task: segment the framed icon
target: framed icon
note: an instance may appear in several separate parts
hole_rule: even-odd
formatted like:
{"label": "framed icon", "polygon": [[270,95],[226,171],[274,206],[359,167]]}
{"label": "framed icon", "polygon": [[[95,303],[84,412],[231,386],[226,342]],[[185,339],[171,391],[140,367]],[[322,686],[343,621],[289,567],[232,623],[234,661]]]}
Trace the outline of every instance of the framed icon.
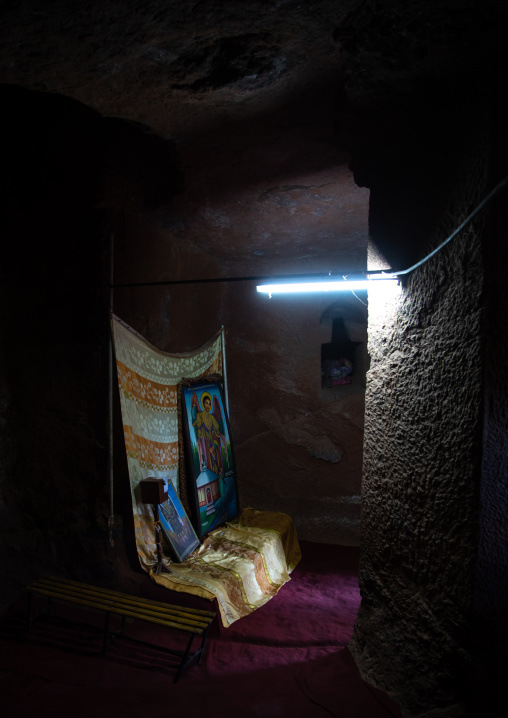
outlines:
{"label": "framed icon", "polygon": [[191,490],[189,494],[193,496],[193,518],[197,536],[201,537],[222,524],[237,517],[239,509],[236,474],[230,428],[221,388],[218,382],[197,382],[182,387],[182,414],[184,430],[187,477]]}

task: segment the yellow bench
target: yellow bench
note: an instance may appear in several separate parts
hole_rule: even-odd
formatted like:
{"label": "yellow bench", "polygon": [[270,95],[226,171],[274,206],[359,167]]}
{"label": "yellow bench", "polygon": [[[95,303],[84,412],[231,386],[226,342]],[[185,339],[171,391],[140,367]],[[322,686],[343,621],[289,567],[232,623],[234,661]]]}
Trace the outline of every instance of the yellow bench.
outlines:
{"label": "yellow bench", "polygon": [[[33,620],[42,613],[50,613],[52,599],[82,606],[106,612],[103,637],[103,654],[109,642],[113,637],[121,637],[154,647],[181,658],[174,679],[175,684],[183,669],[195,659],[201,662],[209,628],[215,616],[215,612],[173,605],[142,598],[69,580],[50,577],[41,579],[26,588],[29,592],[28,611],[28,630],[30,632]],[[191,634],[185,651],[178,651],[137,639],[124,634],[126,616],[169,628],[181,630]],[[48,597],[46,608],[33,616],[32,609],[32,594]],[[122,617],[121,629],[113,632],[109,629],[109,618],[111,613]],[[192,654],[191,647],[196,635],[201,637],[200,647]]]}

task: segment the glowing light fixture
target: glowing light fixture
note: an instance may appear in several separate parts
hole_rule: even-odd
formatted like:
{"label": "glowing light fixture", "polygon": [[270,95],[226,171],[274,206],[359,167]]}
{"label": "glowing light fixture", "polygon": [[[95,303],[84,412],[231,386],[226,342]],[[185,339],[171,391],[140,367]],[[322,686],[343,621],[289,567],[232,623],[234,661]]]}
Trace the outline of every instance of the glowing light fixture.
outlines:
{"label": "glowing light fixture", "polygon": [[330,276],[318,280],[313,278],[293,280],[289,279],[280,283],[257,285],[257,292],[268,294],[270,297],[274,294],[305,293],[311,293],[332,292],[354,290],[367,290],[372,287],[375,282],[377,286],[380,282],[394,283],[399,281],[397,275],[383,272],[355,276],[351,275],[345,276],[339,278]]}

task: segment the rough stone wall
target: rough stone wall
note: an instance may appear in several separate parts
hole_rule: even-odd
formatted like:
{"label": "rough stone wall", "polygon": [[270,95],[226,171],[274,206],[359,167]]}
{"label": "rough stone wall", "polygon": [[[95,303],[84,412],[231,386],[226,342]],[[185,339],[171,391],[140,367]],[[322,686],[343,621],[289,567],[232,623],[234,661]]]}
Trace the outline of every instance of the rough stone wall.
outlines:
{"label": "rough stone wall", "polygon": [[3,234],[0,331],[1,340],[2,444],[0,493],[2,578],[2,600],[39,570],[48,571],[58,561],[67,568],[93,562],[101,552],[99,533],[92,530],[94,512],[101,504],[100,489],[103,471],[105,432],[101,386],[106,376],[103,349],[107,338],[100,287],[102,233],[100,219],[93,208],[101,192],[96,166],[101,144],[100,115],[61,96],[45,103],[40,93],[28,93],[20,88],[2,88],[2,97],[9,111],[2,119],[3,161],[2,230]]}
{"label": "rough stone wall", "polygon": [[164,189],[170,193],[181,177],[160,146],[152,150],[154,138],[119,120],[105,120],[96,112],[67,97],[33,92],[14,86],[0,86],[0,95],[8,111],[2,118],[4,192],[1,197],[2,246],[0,314],[0,558],[3,570],[0,592],[0,605],[9,601],[28,582],[46,572],[57,571],[79,579],[96,578],[119,585],[129,572],[118,519],[115,550],[111,549],[108,536],[107,423],[108,292],[104,285],[107,281],[109,233],[103,205],[115,206],[115,192],[128,197],[131,205],[144,206],[145,195],[152,196],[157,169],[164,165]]}
{"label": "rough stone wall", "polygon": [[480,534],[476,607],[479,612],[494,615],[507,610],[508,564],[508,541],[506,522],[508,499],[508,482],[506,458],[508,452],[507,441],[507,393],[508,379],[507,375],[506,318],[507,305],[505,296],[506,286],[503,278],[499,276],[500,267],[506,267],[506,262],[502,262],[503,249],[498,253],[498,246],[492,249],[492,258],[496,257],[499,263],[497,267],[490,261],[487,283],[497,284],[491,309],[496,315],[489,323],[490,330],[487,337],[485,369],[485,404],[484,449],[482,465],[481,505],[480,516]]}
{"label": "rough stone wall", "polygon": [[[371,293],[369,305],[369,350],[371,361],[367,384],[362,523],[361,606],[350,648],[365,678],[393,693],[407,716],[463,715],[470,667],[466,649],[465,627],[471,610],[477,535],[477,497],[480,478],[483,378],[483,349],[481,329],[483,300],[483,266],[481,238],[485,220],[481,218],[405,280],[399,294],[386,303],[377,303]],[[436,222],[436,247],[487,193],[489,151],[483,127],[476,129],[457,169],[453,189],[447,192],[447,206]]]}
{"label": "rough stone wall", "polygon": [[[508,286],[504,275],[508,262],[508,247],[505,241],[507,219],[507,188],[492,201],[491,219],[485,238],[485,309],[484,416],[482,475],[479,496],[479,529],[472,625],[469,638],[473,661],[475,681],[482,689],[472,711],[503,715],[508,711],[505,683],[508,667],[506,648],[508,640],[508,494],[508,469],[506,460],[508,453],[508,312]],[[494,166],[498,178],[507,177],[508,165],[508,143],[505,130],[507,121],[505,104],[499,98],[493,105],[493,126]]]}
{"label": "rough stone wall", "polygon": [[[208,339],[221,325],[225,325],[230,414],[241,505],[286,512],[294,518],[300,539],[358,545],[360,530],[360,487],[361,483],[365,379],[367,327],[365,306],[356,297],[342,299],[268,297],[255,292],[255,282],[115,290],[115,312],[164,351],[177,352],[193,349]],[[169,256],[175,256],[182,276],[201,276],[212,271],[213,257],[185,242],[172,249],[157,241],[157,232],[145,224],[138,226],[133,221],[127,233],[122,277],[156,276],[160,266],[169,265]],[[334,388],[321,387],[321,345],[331,341],[331,315],[344,315],[351,340],[359,344],[356,372],[350,385]],[[238,276],[249,273],[248,259],[244,264],[238,263],[235,272]],[[158,247],[158,253],[150,255],[150,247]],[[215,265],[216,276],[220,276],[221,265]]]}
{"label": "rough stone wall", "polygon": [[[360,531],[360,487],[362,460],[364,402],[364,376],[358,359],[353,384],[335,388],[322,388],[321,383],[320,358],[321,344],[330,341],[331,327],[321,325],[322,316],[330,306],[330,300],[287,299],[246,297],[245,306],[252,305],[250,336],[240,330],[239,316],[232,317],[237,333],[231,337],[232,370],[230,374],[232,402],[231,412],[238,425],[237,454],[244,503],[285,511],[293,516],[300,536],[305,539],[343,544],[358,544]],[[366,308],[355,298],[333,302],[348,314],[354,310],[362,321],[346,321],[352,339],[361,342],[360,347],[366,348]],[[254,412],[249,422],[243,417],[251,406]]]}
{"label": "rough stone wall", "polygon": [[[367,381],[364,478],[362,488],[362,557],[360,571],[362,600],[351,648],[364,677],[395,695],[407,717],[498,714],[494,697],[486,706],[489,691],[497,687],[502,697],[506,663],[500,660],[499,639],[506,635],[504,483],[506,371],[503,366],[506,283],[501,275],[504,253],[502,214],[498,216],[497,232],[486,226],[491,206],[460,236],[405,281],[401,295],[386,305],[369,304],[369,350],[372,362]],[[361,109],[353,128],[353,166],[357,182],[371,189],[370,216],[371,256],[397,269],[414,264],[448,235],[506,172],[506,119],[496,98],[507,74],[503,39],[507,16],[501,3],[394,2],[381,12],[381,3],[360,4],[336,31],[342,45],[347,93]],[[359,70],[365,62],[373,72]]]}

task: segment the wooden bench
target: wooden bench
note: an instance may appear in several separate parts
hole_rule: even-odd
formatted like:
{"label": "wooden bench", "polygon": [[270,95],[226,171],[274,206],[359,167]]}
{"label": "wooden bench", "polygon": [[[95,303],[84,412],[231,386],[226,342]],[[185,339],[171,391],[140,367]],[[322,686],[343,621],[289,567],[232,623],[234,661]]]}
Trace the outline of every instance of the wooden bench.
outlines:
{"label": "wooden bench", "polygon": [[[30,631],[34,620],[43,613],[49,614],[51,610],[51,603],[53,599],[106,612],[103,636],[103,655],[111,638],[120,637],[146,645],[150,645],[180,658],[173,683],[176,683],[182,671],[196,658],[201,662],[209,628],[215,616],[215,612],[173,605],[142,598],[74,581],[50,577],[41,579],[26,588],[29,592],[28,611],[28,631]],[[126,616],[138,619],[172,629],[176,629],[191,633],[185,651],[178,651],[131,637],[124,634]],[[48,597],[48,601],[44,609],[33,615],[32,594]],[[109,627],[110,614],[116,614],[122,617],[120,630],[111,631]],[[191,654],[192,642],[197,635],[201,637],[200,647]]]}

